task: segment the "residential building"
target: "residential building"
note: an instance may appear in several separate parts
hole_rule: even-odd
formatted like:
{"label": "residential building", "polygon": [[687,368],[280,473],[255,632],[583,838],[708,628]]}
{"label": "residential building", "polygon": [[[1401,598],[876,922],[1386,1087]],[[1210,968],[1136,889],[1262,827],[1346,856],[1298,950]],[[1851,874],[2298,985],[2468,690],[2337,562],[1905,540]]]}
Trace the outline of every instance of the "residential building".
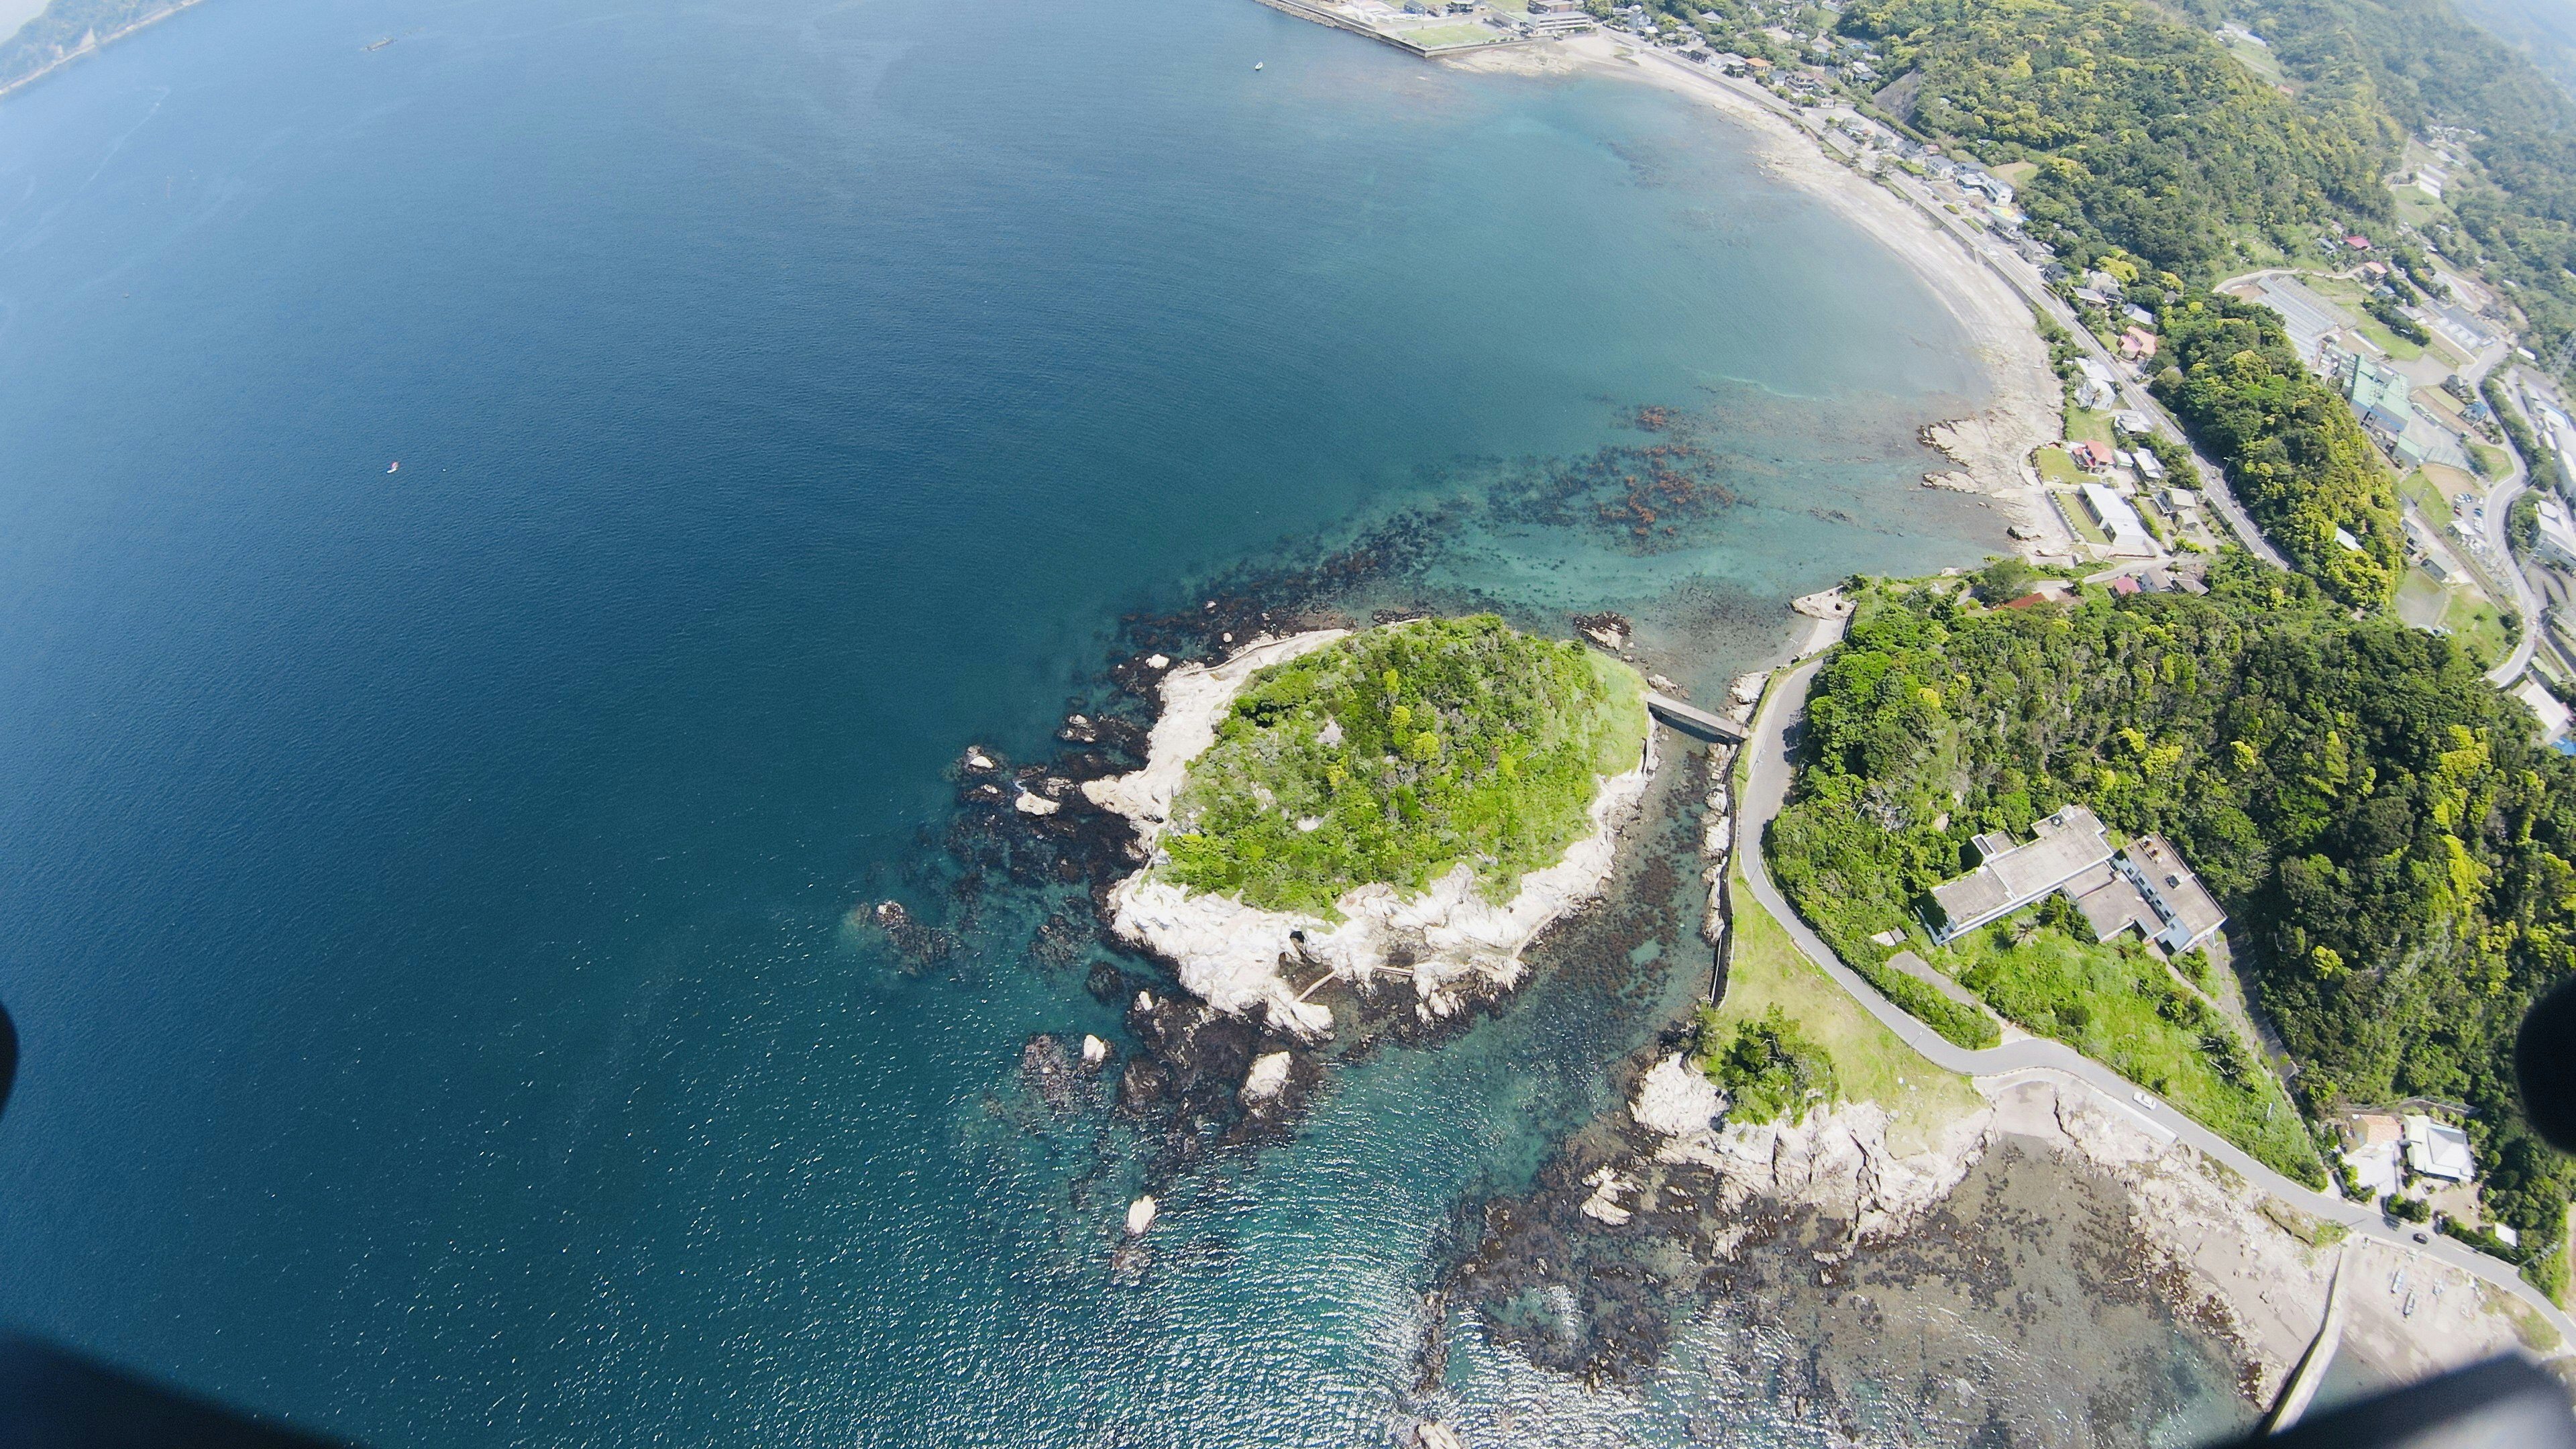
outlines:
{"label": "residential building", "polygon": [[2169,473],[2154,452],[2140,447],[2133,454],[2135,468],[2141,480],[2149,484],[2161,484]]}
{"label": "residential building", "polygon": [[2564,569],[2576,570],[2576,519],[2572,519],[2567,505],[2554,493],[2543,493],[2537,507],[2538,528],[2534,551],[2544,564]]}
{"label": "residential building", "polygon": [[2543,727],[2543,742],[2548,744],[2568,736],[2571,722],[2571,711],[2536,679],[2527,675],[2511,692],[2531,710]]}
{"label": "residential building", "polygon": [[2140,360],[2153,357],[2158,349],[2158,339],[2154,334],[2136,326],[2124,330],[2118,340],[2118,349],[2123,359]]}
{"label": "residential building", "polygon": [[2344,1129],[2346,1148],[2342,1155],[2348,1177],[2364,1197],[2374,1199],[2399,1190],[2402,1180],[2397,1158],[2403,1144],[2403,1127],[2393,1114],[2358,1114]]}
{"label": "residential building", "polygon": [[2157,917],[2158,929],[2148,930],[2142,921],[2141,931],[2174,955],[2196,949],[2224,926],[2227,916],[2182,860],[2177,849],[2163,836],[2150,834],[2132,842],[2119,859],[2120,870],[2143,895]]}
{"label": "residential building", "polygon": [[2137,840],[2114,859],[2087,869],[2062,887],[2080,911],[2097,941],[2109,941],[2131,929],[2174,955],[2201,946],[2224,925],[2226,916],[2180,859],[2171,843],[2158,835]]}
{"label": "residential building", "polygon": [[2134,437],[2152,436],[2156,431],[2154,421],[2147,413],[2133,408],[2114,412],[2111,416],[2111,421],[2119,430]]}
{"label": "residential building", "polygon": [[1965,875],[1934,888],[1931,894],[1940,920],[1930,925],[1934,941],[1941,944],[2040,900],[2078,876],[2111,860],[2113,852],[2099,818],[2086,806],[2071,804],[2033,824],[2033,840],[2017,845],[2003,832],[1980,833],[1972,842],[1980,857],[1979,864]]}
{"label": "residential building", "polygon": [[2388,443],[2405,433],[2414,413],[2410,397],[2411,385],[2404,375],[2352,352],[2341,356],[2337,363],[2337,380],[2364,426],[2377,429]]}
{"label": "residential building", "polygon": [[2111,554],[2123,557],[2153,557],[2160,551],[2133,506],[2110,487],[2096,483],[2085,483],[2078,490],[2083,508],[2107,536]]}
{"label": "residential building", "polygon": [[2424,1114],[2410,1114],[2403,1119],[2406,1165],[2416,1176],[2436,1178],[2456,1183],[2466,1183],[2474,1178],[2474,1163],[2467,1135],[2462,1129],[2435,1120]]}

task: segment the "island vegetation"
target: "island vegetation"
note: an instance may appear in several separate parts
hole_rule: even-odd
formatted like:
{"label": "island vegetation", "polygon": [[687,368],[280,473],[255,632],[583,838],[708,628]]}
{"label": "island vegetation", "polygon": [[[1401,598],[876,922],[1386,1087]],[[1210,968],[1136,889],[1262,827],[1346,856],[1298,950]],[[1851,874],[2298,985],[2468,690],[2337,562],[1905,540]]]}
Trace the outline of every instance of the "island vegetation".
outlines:
{"label": "island vegetation", "polygon": [[1765,839],[1772,872],[1794,905],[1846,959],[1883,963],[1895,931],[2009,1017],[2104,1057],[2284,1171],[2320,1181],[2315,1152],[2293,1132],[2260,1056],[2209,1008],[2209,991],[2132,946],[2096,944],[2080,922],[2044,907],[1934,950],[1919,925],[1923,895],[1965,868],[1971,834],[2018,831],[2070,800],[2090,805],[2115,831],[2169,835],[2234,917],[2250,945],[2241,970],[2289,1054],[2298,1098],[2316,1114],[2419,1097],[2462,1103],[2480,1159],[2485,1212],[2523,1235],[2512,1255],[2554,1292],[2575,1165],[2544,1146],[2521,1119],[2509,1069],[2512,1038],[2527,1004],[2576,968],[2576,762],[2538,747],[2533,721],[2450,640],[2344,607],[2307,581],[2229,553],[2210,570],[2208,595],[2086,593],[2076,604],[1989,608],[1955,580],[1862,586],[1849,638],[1818,673],[1791,798]]}
{"label": "island vegetation", "polygon": [[1627,665],[1576,644],[1524,635],[1489,615],[1449,620],[1421,620],[1370,630],[1253,674],[1218,727],[1215,741],[1190,767],[1164,839],[1170,879],[1195,890],[1234,895],[1254,906],[1335,916],[1335,902],[1353,887],[1376,882],[1415,892],[1465,863],[1488,900],[1507,899],[1525,873],[1551,864],[1593,827],[1588,813],[1603,778],[1637,768],[1648,729],[1643,682]]}

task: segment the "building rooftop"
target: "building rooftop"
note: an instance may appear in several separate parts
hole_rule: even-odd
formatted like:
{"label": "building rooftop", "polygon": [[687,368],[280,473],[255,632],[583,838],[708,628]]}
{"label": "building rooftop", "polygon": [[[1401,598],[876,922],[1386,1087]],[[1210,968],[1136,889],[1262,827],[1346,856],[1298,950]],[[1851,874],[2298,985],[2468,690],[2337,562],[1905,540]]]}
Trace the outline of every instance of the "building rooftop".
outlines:
{"label": "building rooftop", "polygon": [[2162,910],[2164,925],[2147,932],[2164,940],[2172,950],[2187,950],[2226,922],[2225,913],[2184,863],[2173,844],[2160,835],[2147,835],[2132,842],[2125,855]]}
{"label": "building rooftop", "polygon": [[2404,1118],[2404,1135],[2408,1167],[2418,1175],[2441,1178],[2453,1182],[2468,1182],[2474,1177],[2474,1165],[2468,1138],[2462,1129],[2438,1122],[2425,1115],[2415,1114]]}
{"label": "building rooftop", "polygon": [[2116,556],[2152,557],[2159,551],[2130,503],[2113,489],[2099,483],[2085,483],[2078,488],[2083,505],[2108,536],[2111,550]]}
{"label": "building rooftop", "polygon": [[2082,873],[2062,887],[2073,899],[2097,941],[2108,942],[2134,926],[2148,936],[2161,926],[2146,898],[2128,878],[2107,861]]}
{"label": "building rooftop", "polygon": [[2392,434],[2403,433],[2413,416],[2410,382],[2403,374],[2353,353],[2345,355],[2338,367],[2339,379],[2355,412],[2368,422],[2374,422]]}
{"label": "building rooftop", "polygon": [[1933,889],[1932,895],[1944,918],[1943,940],[1997,919],[2050,893],[2091,868],[2106,864],[2114,854],[2099,818],[2085,806],[2071,804],[2034,824],[2032,841],[2000,850],[1991,848],[2002,841],[2000,834],[1976,837],[1983,859],[1973,871]]}

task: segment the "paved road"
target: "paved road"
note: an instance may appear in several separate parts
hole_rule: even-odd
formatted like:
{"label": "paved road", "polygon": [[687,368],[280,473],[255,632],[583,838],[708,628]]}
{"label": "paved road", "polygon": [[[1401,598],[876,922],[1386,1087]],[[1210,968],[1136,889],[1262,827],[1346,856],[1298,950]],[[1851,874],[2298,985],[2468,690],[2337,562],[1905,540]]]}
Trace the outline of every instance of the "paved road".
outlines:
{"label": "paved road", "polygon": [[[1806,696],[1821,657],[1779,676],[1764,697],[1753,726],[1746,790],[1739,805],[1738,856],[1754,899],[1781,923],[1798,948],[1883,1024],[1942,1068],[1978,1078],[2041,1072],[2078,1078],[2098,1089],[2109,1103],[2150,1121],[2159,1134],[2181,1140],[2304,1211],[2346,1225],[2355,1236],[2369,1238],[2458,1267],[2518,1296],[2546,1317],[2571,1344],[2576,1344],[2576,1323],[2505,1264],[2438,1234],[2423,1245],[2411,1241],[2412,1225],[2390,1225],[2374,1208],[2310,1189],[2282,1175],[2099,1063],[2058,1042],[2033,1037],[1978,1051],[1955,1046],[1885,998],[1843,963],[1789,906],[1766,873],[1762,837],[1784,801],[1791,774],[1788,734],[1803,719]],[[2004,1084],[1981,1080],[1980,1086],[1994,1091]]]}
{"label": "paved road", "polygon": [[2514,470],[2488,494],[2485,503],[2485,530],[2492,557],[2499,561],[2521,623],[2518,640],[2509,657],[2485,675],[2495,685],[2508,686],[2526,670],[2535,652],[2542,623],[2540,602],[2506,536],[2507,520],[2513,502],[2528,488],[2528,474],[2517,450],[2508,449]]}

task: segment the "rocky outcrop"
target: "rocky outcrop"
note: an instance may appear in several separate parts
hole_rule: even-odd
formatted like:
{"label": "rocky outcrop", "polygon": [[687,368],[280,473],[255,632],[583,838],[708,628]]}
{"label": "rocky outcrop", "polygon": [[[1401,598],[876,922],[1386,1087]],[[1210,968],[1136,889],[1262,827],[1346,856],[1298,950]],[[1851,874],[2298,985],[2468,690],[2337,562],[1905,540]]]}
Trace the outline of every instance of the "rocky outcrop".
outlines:
{"label": "rocky outcrop", "polygon": [[1983,1153],[1993,1112],[1981,1112],[1952,1125],[1929,1150],[1901,1157],[1886,1145],[1890,1114],[1876,1103],[1849,1103],[1832,1108],[1816,1107],[1795,1122],[1716,1125],[1727,1104],[1723,1093],[1680,1054],[1673,1054],[1643,1074],[1629,1107],[1631,1118],[1655,1138],[1651,1157],[1662,1164],[1702,1166],[1717,1175],[1717,1201],[1723,1208],[1739,1211],[1759,1198],[1781,1206],[1805,1206],[1846,1225],[1847,1245],[1900,1232],[1953,1190]]}

